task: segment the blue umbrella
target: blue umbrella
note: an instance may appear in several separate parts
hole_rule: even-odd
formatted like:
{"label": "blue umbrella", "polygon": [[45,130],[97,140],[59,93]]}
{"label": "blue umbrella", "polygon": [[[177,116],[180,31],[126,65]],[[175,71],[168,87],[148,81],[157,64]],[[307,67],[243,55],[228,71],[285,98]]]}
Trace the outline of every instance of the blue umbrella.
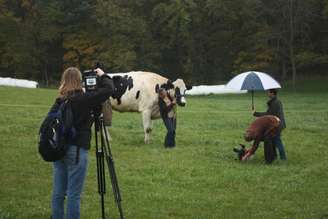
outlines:
{"label": "blue umbrella", "polygon": [[274,89],[281,88],[281,85],[274,79],[269,75],[265,73],[253,71],[249,71],[249,72],[242,73],[236,76],[228,82],[226,86],[233,89],[240,90],[244,90],[251,91],[252,93],[252,109],[254,109],[254,102],[253,97],[255,92],[253,91]]}

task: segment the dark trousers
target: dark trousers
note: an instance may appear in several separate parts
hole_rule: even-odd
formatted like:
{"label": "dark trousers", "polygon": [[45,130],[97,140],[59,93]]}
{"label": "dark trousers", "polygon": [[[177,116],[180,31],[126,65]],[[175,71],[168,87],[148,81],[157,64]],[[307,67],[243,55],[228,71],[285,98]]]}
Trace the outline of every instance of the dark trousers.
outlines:
{"label": "dark trousers", "polygon": [[165,117],[167,118],[163,118],[163,121],[167,130],[167,135],[166,133],[165,141],[164,143],[165,147],[175,147],[175,136],[176,124],[176,120],[175,118],[171,118]]}
{"label": "dark trousers", "polygon": [[274,137],[273,140],[273,144],[278,148],[279,154],[281,160],[285,160],[287,159],[286,156],[285,149],[284,151],[284,146],[281,139],[281,135],[280,133]]}
{"label": "dark trousers", "polygon": [[265,162],[268,164],[270,164],[276,159],[277,155],[275,147],[275,144],[273,142],[273,138],[269,137],[265,138],[264,139],[264,150]]}

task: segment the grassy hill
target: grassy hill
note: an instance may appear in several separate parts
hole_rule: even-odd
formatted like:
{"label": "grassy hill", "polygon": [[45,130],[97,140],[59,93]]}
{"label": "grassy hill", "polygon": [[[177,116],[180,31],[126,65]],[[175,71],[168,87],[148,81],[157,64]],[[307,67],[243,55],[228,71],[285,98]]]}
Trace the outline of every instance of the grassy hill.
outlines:
{"label": "grassy hill", "polygon": [[[112,150],[116,164],[116,168],[123,201],[123,208],[126,218],[141,219],[195,218],[199,219],[216,218],[328,218],[328,142],[328,91],[326,82],[312,82],[299,92],[288,89],[281,92],[280,97],[284,105],[287,123],[287,129],[282,133],[288,158],[287,162],[276,161],[273,165],[263,165],[263,147],[260,147],[253,159],[243,164],[236,160],[232,148],[243,141],[242,137],[245,129],[253,119],[250,110],[250,95],[214,95],[199,97],[187,97],[187,107],[178,109],[177,147],[170,151],[163,147],[165,128],[160,120],[155,121],[152,142],[146,146],[143,142],[143,132],[140,114],[132,113],[114,113],[113,126],[110,130],[113,139]],[[0,87],[0,218],[49,218],[52,181],[52,164],[43,161],[37,153],[37,137],[39,125],[56,96],[56,90],[14,88]],[[88,173],[84,192],[82,197],[81,216],[85,219],[100,217],[100,200],[97,191],[95,153],[94,146],[89,153]],[[118,218],[118,213],[113,201],[111,189],[108,183],[106,201],[108,215],[112,218]],[[266,97],[264,93],[255,93],[256,110],[266,110]]]}

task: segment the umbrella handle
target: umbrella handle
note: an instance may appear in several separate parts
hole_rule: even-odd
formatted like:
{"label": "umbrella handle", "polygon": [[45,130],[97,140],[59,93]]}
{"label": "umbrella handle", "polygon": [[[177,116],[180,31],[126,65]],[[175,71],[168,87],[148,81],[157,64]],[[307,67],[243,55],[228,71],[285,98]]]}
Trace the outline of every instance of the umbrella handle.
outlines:
{"label": "umbrella handle", "polygon": [[254,110],[254,91],[252,89],[251,93],[252,91],[252,110]]}

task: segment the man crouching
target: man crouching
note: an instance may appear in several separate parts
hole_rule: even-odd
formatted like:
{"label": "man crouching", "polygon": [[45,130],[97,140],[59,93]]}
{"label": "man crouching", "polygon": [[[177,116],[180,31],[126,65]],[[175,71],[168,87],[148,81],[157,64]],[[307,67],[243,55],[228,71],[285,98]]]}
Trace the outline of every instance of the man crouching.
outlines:
{"label": "man crouching", "polygon": [[273,143],[273,139],[278,133],[280,122],[281,122],[279,118],[275,116],[267,115],[269,116],[263,116],[258,118],[253,122],[250,125],[247,129],[245,134],[244,137],[247,142],[249,142],[253,140],[253,145],[250,149],[246,151],[245,155],[243,156],[241,160],[247,160],[250,156],[254,154],[262,140],[264,143],[264,152],[265,160],[266,164],[270,164],[275,160],[277,155],[276,153],[275,146]]}

